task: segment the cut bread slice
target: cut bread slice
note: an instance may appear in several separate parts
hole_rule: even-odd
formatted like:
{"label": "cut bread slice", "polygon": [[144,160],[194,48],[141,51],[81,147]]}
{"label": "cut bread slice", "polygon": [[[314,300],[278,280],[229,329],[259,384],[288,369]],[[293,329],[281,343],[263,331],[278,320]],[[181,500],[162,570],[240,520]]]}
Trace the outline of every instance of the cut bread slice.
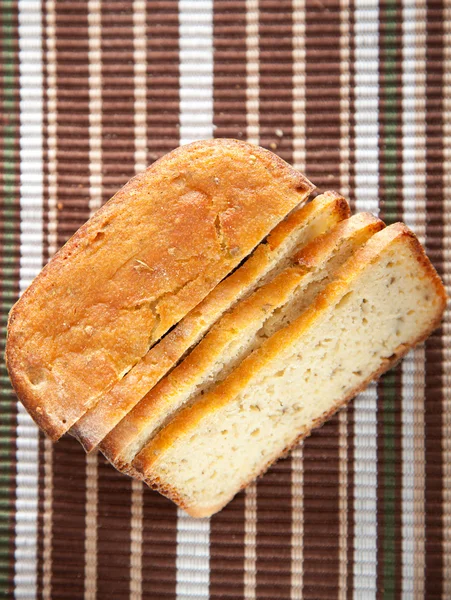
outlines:
{"label": "cut bread slice", "polygon": [[217,512],[242,488],[264,471],[299,440],[307,435],[377,376],[390,367],[415,344],[426,338],[439,323],[446,304],[446,293],[440,280],[414,235],[403,224],[395,224],[374,235],[336,274],[335,278],[300,317],[273,335],[248,357],[219,385],[176,415],[136,457],[132,465],[150,485],[169,497],[194,517],[205,517]]}
{"label": "cut bread slice", "polygon": [[177,410],[200,395],[208,392],[211,387],[226,377],[243,359],[260,345],[275,329],[282,327],[299,316],[325,286],[336,269],[350,257],[354,251],[384,226],[383,222],[369,214],[359,214],[337,225],[333,230],[315,239],[295,256],[296,266],[287,268],[226,314],[222,318],[176,369],[151,390],[146,396],[106,439],[101,449],[117,468],[131,473],[130,463],[133,458]]}
{"label": "cut bread slice", "polygon": [[71,432],[82,444],[87,451],[93,450],[102,440],[143,397],[182,357],[191,347],[195,345],[221,315],[238,301],[251,293],[260,285],[288,265],[297,248],[304,246],[317,236],[330,230],[339,222],[349,216],[349,207],[345,199],[333,192],[326,192],[290,215],[273,230],[268,237],[236,271],[224,280],[170,332],[157,344],[148,353],[133,369],[106,394],[72,427]]}
{"label": "cut bread slice", "polygon": [[150,347],[195,306],[254,249],[257,244],[291,211],[308,197],[314,186],[299,173],[271,152],[236,140],[217,139],[190,144],[175,150],[132,179],[69,240],[44,269],[12,309],[8,323],[7,364],[12,383],[21,401],[34,419],[53,440],[60,437],[109,389],[146,355]]}

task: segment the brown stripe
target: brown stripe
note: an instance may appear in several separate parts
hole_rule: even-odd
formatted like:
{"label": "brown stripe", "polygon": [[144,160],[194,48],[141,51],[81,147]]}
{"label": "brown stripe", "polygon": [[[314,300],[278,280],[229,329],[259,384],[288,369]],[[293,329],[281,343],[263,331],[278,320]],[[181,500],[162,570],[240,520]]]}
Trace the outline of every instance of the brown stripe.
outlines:
{"label": "brown stripe", "polygon": [[[57,230],[57,243],[60,247],[66,240],[89,216],[89,107],[87,3],[64,3],[56,2],[57,110],[58,129],[57,136],[57,175],[59,218]],[[68,436],[54,446],[53,461],[52,568],[52,598],[83,597],[84,591],[85,543],[85,457],[78,443]],[[68,37],[68,26],[71,32]]]}
{"label": "brown stripe", "polygon": [[147,0],[147,73],[148,77],[147,94],[148,160],[149,164],[179,144],[179,58],[178,35],[178,3],[174,0]]}
{"label": "brown stripe", "polygon": [[340,41],[339,0],[328,0],[318,3],[313,0],[307,0],[306,5],[306,135],[307,172],[319,189],[340,189],[340,157],[339,153],[340,143]]}
{"label": "brown stripe", "polygon": [[[148,161],[149,164],[179,144],[179,57],[178,34],[178,3],[173,0],[147,1],[147,139]],[[175,595],[176,581],[176,544],[177,512],[174,504],[145,487],[143,497],[142,562],[142,598],[174,599]]]}
{"label": "brown stripe", "polygon": [[[306,171],[320,189],[340,189],[340,5],[338,0],[328,0],[320,5],[312,0],[307,0],[306,8]],[[339,430],[338,417],[336,416],[304,442],[304,580],[303,597],[315,599],[336,597],[338,593],[339,575]],[[318,577],[320,572],[326,572],[328,577]]]}
{"label": "brown stripe", "polygon": [[[347,474],[347,572],[346,596],[348,600],[352,600],[354,593],[354,477],[355,473],[354,450],[355,426],[355,413],[353,401],[346,407],[347,423],[347,431],[348,435],[347,448],[348,465]],[[348,6],[349,12],[350,58],[349,69],[349,160],[347,171],[349,178],[349,202],[353,213],[355,208],[355,147],[355,13],[354,0],[349,0]]]}
{"label": "brown stripe", "polygon": [[[259,4],[259,37],[260,41],[259,56],[260,75],[259,88],[259,107],[260,141],[261,145],[270,149],[289,162],[293,160],[292,148],[293,120],[292,116],[293,98],[292,88],[293,72],[292,6],[291,0],[261,0]],[[257,484],[257,523],[256,598],[290,598],[291,594],[291,459],[284,459],[275,464]]]}
{"label": "brown stripe", "polygon": [[[215,137],[245,138],[246,132],[246,7],[245,0],[217,0],[214,4],[214,113]],[[210,520],[210,598],[229,598],[238,599],[243,598],[244,574],[244,494],[240,493],[228,506]]]}
{"label": "brown stripe", "polygon": [[[101,150],[102,194],[103,202],[107,201],[120,187],[134,175],[134,123],[133,6],[132,0],[118,2],[114,0],[103,0],[101,4],[101,60],[102,100]],[[130,586],[130,552],[131,480],[116,472],[100,455],[97,466],[98,492],[97,532],[97,597],[122,598],[127,597]]]}
{"label": "brown stripe", "polygon": [[[401,597],[402,589],[403,545],[402,537],[403,503],[402,499],[403,467],[402,439],[403,427],[402,408],[403,404],[402,391],[403,387],[402,380],[402,366],[395,367],[396,402],[394,443],[396,460],[395,465],[395,519],[395,577],[394,588],[396,596]],[[402,125],[403,111],[402,75],[403,59],[402,39],[403,33],[402,9],[401,5],[397,3],[396,12],[396,35],[395,50],[396,104],[397,121],[396,126],[396,179],[394,185],[395,193],[397,200],[397,219],[402,221],[404,212],[402,191],[403,183],[403,129]]]}
{"label": "brown stripe", "polygon": [[[429,598],[441,597],[443,589],[443,510],[442,503],[443,497],[442,414],[443,392],[442,386],[443,376],[443,332],[441,328],[430,337],[425,346],[426,363],[425,378],[425,432],[426,484],[425,507],[426,545],[425,596]],[[426,246],[428,254],[439,273],[443,274],[443,232],[444,228],[442,191],[443,175],[442,111],[443,107],[442,87],[443,81],[443,6],[441,2],[429,2],[427,6],[426,91],[426,181],[428,196],[426,231]]]}
{"label": "brown stripe", "polygon": [[[350,468],[349,451],[350,431],[349,414],[348,410],[343,410],[338,414],[339,424],[339,529],[340,533],[339,550],[339,588],[337,596],[338,600],[346,600],[349,585],[348,580],[352,565],[348,560],[350,545],[348,537],[350,529],[348,510],[350,501],[349,494]],[[349,137],[351,132],[349,116],[350,112],[350,45],[349,0],[340,0],[340,62],[341,77],[340,82],[340,121],[341,133],[340,154],[340,191],[349,198],[350,176],[350,142]]]}
{"label": "brown stripe", "polygon": [[261,145],[275,152],[285,160],[292,162],[292,132],[293,128],[292,111],[292,57],[293,51],[292,28],[292,2],[287,0],[278,1],[272,0],[261,0],[259,29],[260,41],[260,141]]}

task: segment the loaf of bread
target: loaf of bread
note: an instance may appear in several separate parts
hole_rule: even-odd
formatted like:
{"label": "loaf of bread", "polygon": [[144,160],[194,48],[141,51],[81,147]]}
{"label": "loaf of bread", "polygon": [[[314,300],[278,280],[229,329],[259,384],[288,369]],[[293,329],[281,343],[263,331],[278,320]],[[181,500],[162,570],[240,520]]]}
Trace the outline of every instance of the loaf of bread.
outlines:
{"label": "loaf of bread", "polygon": [[[317,236],[329,230],[340,221],[349,216],[350,210],[346,200],[334,192],[326,192],[313,200],[302,208],[292,213],[274,229],[268,237],[238,269],[216,286],[207,297],[180,321],[160,342],[156,344],[136,366],[108,392],[72,427],[71,432],[82,444],[87,451],[93,450],[103,439],[182,357],[190,348],[194,346],[217,320],[236,303],[247,296],[265,281],[270,279],[287,265],[298,248],[303,246]],[[109,448],[118,441],[120,433],[111,437],[105,445],[106,452],[111,455]]]}
{"label": "loaf of bread", "polygon": [[196,518],[210,515],[221,509],[234,495],[395,362],[439,325],[447,300],[444,287],[415,236],[401,223],[389,226],[368,213],[351,216],[347,201],[337,193],[327,191],[304,205],[315,186],[271,152],[236,140],[211,140],[180,147],[131,180],[66,243],[12,309],[8,324],[6,362],[16,394],[39,426],[53,440],[70,431],[88,452],[98,448],[115,467],[159,490]]}
{"label": "loaf of bread", "polygon": [[427,337],[440,321],[447,300],[443,285],[413,234],[403,224],[395,224],[378,232],[341,267],[307,310],[266,339],[219,383],[203,395],[199,395],[183,409],[142,449],[131,464],[147,483],[169,497],[190,514],[197,517],[209,516],[222,508],[236,493],[264,471],[299,440],[307,435],[377,376],[390,367],[415,344]]}
{"label": "loaf of bread", "polygon": [[326,285],[335,270],[350,257],[357,248],[385,225],[370,214],[360,214],[340,223],[330,232],[325,233],[315,239],[293,257],[293,265],[286,268],[223,316],[181,364],[148,393],[145,397],[105,440],[101,447],[105,455],[118,469],[132,473],[130,465],[133,458],[178,409],[204,394],[223,379],[271,334],[277,329],[286,325],[302,313]]}
{"label": "loaf of bread", "polygon": [[145,356],[154,343],[191,310],[294,208],[305,201],[313,187],[303,176],[273,154],[261,148],[233,140],[211,140],[182,147],[167,155],[130,181],[67,242],[25,292],[10,313],[6,354],[8,370],[16,393],[33,418],[52,439],[60,437]]}

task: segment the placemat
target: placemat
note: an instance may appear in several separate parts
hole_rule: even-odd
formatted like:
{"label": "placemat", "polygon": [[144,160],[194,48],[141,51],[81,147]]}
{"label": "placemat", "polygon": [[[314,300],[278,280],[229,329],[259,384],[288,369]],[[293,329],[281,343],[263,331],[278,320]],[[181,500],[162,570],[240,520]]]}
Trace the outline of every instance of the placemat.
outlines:
{"label": "placemat", "polygon": [[[266,146],[307,174],[322,189],[337,189],[349,198],[355,209],[376,212],[389,223],[402,219],[415,230],[448,286],[451,282],[451,3],[430,0],[181,0],[2,0],[1,5],[1,258],[2,354],[7,315],[12,304],[57,249],[105,201],[136,172],[181,143],[214,136],[244,139]],[[1,367],[1,530],[0,591],[4,597],[58,599],[292,599],[451,598],[451,467],[450,316],[448,312],[442,328],[391,371],[211,520],[191,520],[162,497],[114,471],[101,456],[87,456],[70,436],[52,446],[38,431],[12,394],[3,361]]]}

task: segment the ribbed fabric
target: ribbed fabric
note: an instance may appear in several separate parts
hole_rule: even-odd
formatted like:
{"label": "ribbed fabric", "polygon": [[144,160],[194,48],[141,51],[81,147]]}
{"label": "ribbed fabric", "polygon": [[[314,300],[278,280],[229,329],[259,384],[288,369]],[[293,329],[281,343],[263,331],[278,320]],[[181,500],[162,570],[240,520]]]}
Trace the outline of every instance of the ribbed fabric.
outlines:
{"label": "ribbed fabric", "polygon": [[[354,208],[379,213],[388,223],[402,219],[418,234],[451,294],[451,10],[449,3],[423,0],[321,0],[3,0],[0,10],[1,190],[0,241],[1,353],[5,344],[7,314],[20,293],[70,235],[131,176],[180,143],[216,136],[246,139],[269,148],[299,168],[322,189],[337,189],[349,197]],[[451,385],[450,312],[440,330],[350,405],[211,520],[192,520],[160,496],[114,471],[100,456],[86,457],[77,442],[68,436],[54,446],[43,438],[13,395],[4,364],[0,365],[1,530],[0,596],[28,599],[266,599],[409,599],[451,598]]]}

